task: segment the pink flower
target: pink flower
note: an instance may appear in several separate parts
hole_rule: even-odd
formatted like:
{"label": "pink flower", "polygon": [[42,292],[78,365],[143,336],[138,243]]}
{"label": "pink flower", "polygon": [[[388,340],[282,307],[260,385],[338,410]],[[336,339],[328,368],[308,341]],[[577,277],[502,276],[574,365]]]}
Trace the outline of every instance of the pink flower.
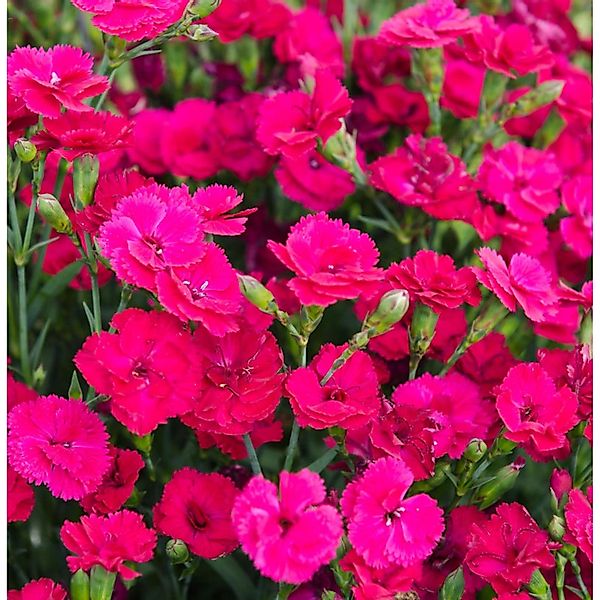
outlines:
{"label": "pink flower", "polygon": [[294,584],[299,584],[310,580],[320,566],[329,563],[334,557],[343,532],[341,518],[336,509],[325,503],[325,487],[320,477],[306,468],[297,473],[281,472],[279,487],[260,476],[254,477],[246,486],[235,502],[232,514],[233,523],[243,549],[250,557],[261,574],[274,580]]}
{"label": "pink flower", "polygon": [[573,487],[573,482],[570,474],[568,470],[555,468],[552,472],[550,480],[550,488],[553,495],[557,502],[560,503],[563,497],[571,491]]}
{"label": "pink flower", "polygon": [[402,460],[394,458],[381,458],[370,465],[362,476],[350,483],[344,491],[341,501],[342,513],[348,521],[348,537],[353,547],[369,566],[379,569],[397,565],[407,567],[429,556],[442,535],[444,529],[443,512],[434,500],[425,494],[417,494],[405,499],[406,493],[414,480],[412,473]]}
{"label": "pink flower", "polygon": [[577,397],[566,385],[557,390],[553,381],[538,363],[522,363],[511,369],[497,390],[496,408],[507,429],[505,436],[509,439],[522,445],[534,458],[544,460],[551,457],[568,443],[566,433],[578,422],[577,413]]}
{"label": "pink flower", "polygon": [[110,322],[116,333],[103,332],[89,336],[75,357],[74,362],[95,391],[110,396],[110,409],[113,416],[130,430],[138,435],[146,435],[170,417],[179,416],[190,409],[199,385],[198,353],[189,331],[179,320],[165,312],[147,312],[132,308],[115,315]]}
{"label": "pink flower", "polygon": [[401,203],[410,206],[416,206],[438,219],[457,219],[469,217],[478,203],[475,182],[467,172],[464,163],[457,157],[449,153],[441,138],[424,138],[420,135],[411,135],[405,141],[405,145],[397,149],[394,154],[380,158],[370,165],[371,185],[388,193]]}
{"label": "pink flower", "polygon": [[291,229],[285,246],[272,241],[268,241],[268,247],[282,263],[297,275],[288,283],[302,304],[327,306],[341,299],[351,299],[362,293],[374,288],[382,276],[381,270],[375,267],[379,254],[374,243],[369,236],[348,226],[338,219],[331,219],[324,213],[302,217]]}
{"label": "pink flower", "polygon": [[556,302],[556,295],[551,283],[549,274],[542,266],[538,260],[522,253],[513,255],[508,266],[495,250],[483,246],[476,252],[487,270],[475,269],[476,276],[482,284],[493,292],[510,311],[515,312],[518,306],[522,307],[527,317],[533,321],[541,321],[544,315]]}
{"label": "pink flower", "polygon": [[479,20],[471,16],[468,10],[457,8],[454,0],[427,0],[426,2],[413,6],[401,11],[389,19],[383,22],[379,34],[378,39],[391,46],[402,46],[406,45],[418,48],[429,48],[443,46],[464,35],[479,29]]}
{"label": "pink flower", "polygon": [[26,129],[36,124],[38,120],[38,116],[27,108],[23,99],[15,94],[9,86],[7,90],[7,131],[9,144],[12,146],[17,139],[24,136]]}
{"label": "pink flower", "polygon": [[26,480],[22,477],[9,465],[7,467],[7,518],[8,522],[27,521],[33,509],[35,502],[34,490],[27,484]]}
{"label": "pink flower", "polygon": [[187,4],[186,0],[99,0],[72,0],[73,4],[82,11],[93,13],[92,24],[106,34],[114,35],[131,42],[143,39],[156,37],[182,17]]}
{"label": "pink flower", "polygon": [[401,47],[391,48],[373,36],[356,36],[353,41],[352,72],[356,77],[361,88],[366,91],[371,91],[383,85],[390,77],[401,77],[410,75],[411,67],[410,49]]}
{"label": "pink flower", "polygon": [[186,187],[170,188],[156,184],[138,189],[121,200],[112,212],[109,220],[99,230],[98,243],[120,279],[135,286],[143,287],[155,292],[157,274],[171,266],[187,266],[199,260],[206,251],[202,222],[199,212],[193,207]]}
{"label": "pink flower", "polygon": [[203,253],[196,263],[182,267],[173,267],[168,271],[161,271],[157,277],[157,287],[159,300],[167,310],[185,322],[189,320],[198,321],[213,335],[219,336],[240,329],[234,318],[242,308],[242,299],[236,274],[227,259],[223,250],[213,243],[202,245]]}
{"label": "pink flower", "polygon": [[247,324],[243,324],[239,331],[216,337],[200,328],[196,333],[195,342],[199,357],[199,366],[203,374],[199,382],[199,388],[190,412],[182,418],[184,422],[194,428],[211,432],[237,435],[249,433],[257,422],[272,417],[281,397],[284,374],[280,372],[283,367],[283,355],[273,335],[266,331],[258,333]]}
{"label": "pink flower", "polygon": [[15,379],[10,369],[7,373],[7,385],[6,392],[7,412],[11,411],[13,407],[23,402],[32,401],[38,399],[38,394],[24,383],[16,380]]}
{"label": "pink flower", "polygon": [[498,594],[518,591],[521,585],[529,583],[532,573],[539,568],[554,568],[554,559],[548,548],[548,534],[540,529],[524,507],[517,503],[499,505],[487,523],[474,525],[471,544],[466,556],[466,563],[469,569],[489,583]]}
{"label": "pink flower", "polygon": [[381,400],[377,376],[369,355],[362,351],[355,352],[342,367],[336,370],[326,383],[320,384],[323,378],[346,347],[326,343],[308,367],[296,369],[288,377],[286,383],[286,391],[296,418],[300,426],[321,429],[338,426],[344,429],[356,429],[366,425],[375,418],[381,405]]}
{"label": "pink flower", "polygon": [[592,176],[580,175],[566,182],[561,189],[563,205],[571,214],[560,221],[560,230],[563,238],[579,257],[586,260],[592,253],[592,216],[593,212],[592,189]]}
{"label": "pink flower", "polygon": [[481,296],[477,286],[477,279],[471,270],[466,267],[456,269],[452,257],[445,255],[440,255],[430,250],[419,250],[413,258],[406,258],[400,263],[394,263],[387,270],[386,277],[395,288],[408,290],[413,300],[423,303],[437,312],[458,307],[465,303],[475,306],[480,302]]}
{"label": "pink flower", "polygon": [[123,510],[106,516],[92,515],[82,516],[79,522],[65,522],[60,531],[61,540],[68,550],[76,555],[67,557],[68,567],[73,573],[80,569],[88,572],[94,565],[99,565],[110,572],[117,572],[124,580],[132,580],[141,574],[127,566],[125,562],[141,563],[152,559],[156,542],[156,533],[145,526],[141,515],[129,510]]}
{"label": "pink flower", "polygon": [[64,45],[59,45],[46,50],[39,48],[24,47],[13,50],[8,57],[7,70],[8,85],[14,94],[22,98],[27,108],[35,113],[51,117],[60,117],[62,107],[78,112],[91,112],[92,107],[83,103],[83,100],[100,94],[108,88],[107,77],[92,74],[93,61],[90,55],[77,48]]}
{"label": "pink flower", "polygon": [[41,578],[36,580],[31,581],[19,590],[8,590],[8,600],[67,600],[67,593],[61,585],[47,578]]}
{"label": "pink flower", "polygon": [[479,180],[484,194],[489,198],[504,205],[519,221],[534,222],[541,220],[558,208],[560,201],[556,190],[561,186],[562,174],[552,155],[545,151],[525,147],[516,142],[510,142],[498,149],[486,148],[484,155],[484,160],[479,171]]}
{"label": "pink flower", "polygon": [[480,66],[473,64],[464,58],[462,50],[456,45],[452,44],[445,47],[445,56],[446,62],[444,72],[444,78],[441,102],[441,106],[448,109],[453,115],[460,119],[474,118],[478,115],[481,96],[485,75],[485,69]]}
{"label": "pink flower", "polygon": [[593,530],[592,489],[590,486],[587,491],[587,496],[579,489],[573,489],[569,492],[568,501],[565,507],[565,515],[568,531],[565,541],[576,545],[587,557],[591,562],[593,559]]}
{"label": "pink flower", "polygon": [[420,91],[409,90],[402,84],[383,85],[371,90],[375,106],[367,110],[367,116],[374,124],[393,124],[402,127],[408,127],[411,132],[418,134],[424,133],[430,123],[428,106],[423,95]]}
{"label": "pink flower", "polygon": [[158,532],[183,541],[187,544],[191,552],[204,558],[214,559],[232,552],[239,544],[232,522],[231,513],[238,491],[231,479],[217,473],[202,473],[187,467],[174,472],[172,479],[165,486],[161,500],[153,508],[153,521]]}
{"label": "pink flower", "polygon": [[140,471],[144,466],[144,462],[139,453],[132,450],[126,450],[112,446],[110,446],[111,466],[96,491],[83,497],[80,502],[84,510],[89,513],[107,514],[119,510],[128,499],[132,493]]}
{"label": "pink flower", "polygon": [[141,110],[131,121],[135,124],[131,138],[130,145],[127,150],[130,160],[137,165],[146,173],[150,175],[161,175],[167,172],[168,168],[163,157],[161,146],[162,135],[170,126],[171,112],[161,108]]}
{"label": "pink flower", "polygon": [[71,400],[52,395],[43,396],[31,401],[21,403],[14,407],[8,416],[8,456],[11,467],[30,483],[47,485],[53,495],[65,500],[78,499],[97,488],[109,466],[108,435],[102,421],[81,400]]}

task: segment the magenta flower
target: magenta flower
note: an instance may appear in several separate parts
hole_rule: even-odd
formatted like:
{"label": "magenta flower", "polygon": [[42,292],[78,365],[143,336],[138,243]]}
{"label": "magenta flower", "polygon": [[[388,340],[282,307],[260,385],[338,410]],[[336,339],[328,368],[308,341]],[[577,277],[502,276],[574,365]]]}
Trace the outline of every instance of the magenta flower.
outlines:
{"label": "magenta flower", "polygon": [[277,581],[298,584],[309,581],[319,568],[331,561],[334,557],[343,532],[341,518],[336,509],[325,503],[325,487],[320,477],[306,468],[297,473],[281,472],[279,488],[259,475],[251,479],[235,502],[232,514],[233,523],[243,549],[253,561],[256,568],[265,576]]}
{"label": "magenta flower", "polygon": [[41,578],[29,582],[24,587],[19,590],[8,590],[7,600],[67,600],[67,593],[61,585],[47,578]]}
{"label": "magenta flower", "polygon": [[7,494],[7,522],[27,521],[34,507],[35,502],[35,498],[33,489],[22,476],[17,473],[9,464],[7,467],[7,484],[6,488]]}
{"label": "magenta flower", "polygon": [[568,501],[565,507],[565,515],[568,531],[564,541],[574,544],[587,556],[591,563],[593,559],[593,530],[592,489],[590,486],[585,495],[580,489],[573,489],[569,492]]}
{"label": "magenta flower", "polygon": [[348,536],[351,544],[368,565],[379,569],[397,565],[407,567],[429,556],[440,538],[444,530],[443,512],[432,498],[425,494],[417,494],[405,499],[406,494],[414,479],[411,471],[402,460],[394,458],[382,458],[371,464],[363,474],[348,485],[344,491],[341,502],[342,513],[348,521]]}
{"label": "magenta flower", "polygon": [[155,109],[146,109],[139,112],[132,118],[132,122],[135,124],[127,152],[130,159],[133,163],[139,165],[142,171],[150,175],[162,175],[168,171],[161,149],[161,143],[162,135],[169,127],[171,112],[165,109],[159,108]]}
{"label": "magenta flower", "polygon": [[92,107],[83,103],[84,100],[102,93],[109,87],[107,77],[92,74],[93,61],[90,55],[77,48],[64,45],[58,45],[46,50],[39,48],[23,47],[14,49],[8,57],[7,68],[7,76],[9,87],[16,96],[20,96],[28,109],[35,113],[50,117],[59,117],[64,106],[70,111],[85,112],[92,112]]}
{"label": "magenta flower", "polygon": [[592,221],[593,215],[592,176],[580,175],[566,182],[561,189],[563,206],[569,211],[570,215],[562,219],[560,223],[560,230],[564,240],[581,259],[588,259],[592,253]]}

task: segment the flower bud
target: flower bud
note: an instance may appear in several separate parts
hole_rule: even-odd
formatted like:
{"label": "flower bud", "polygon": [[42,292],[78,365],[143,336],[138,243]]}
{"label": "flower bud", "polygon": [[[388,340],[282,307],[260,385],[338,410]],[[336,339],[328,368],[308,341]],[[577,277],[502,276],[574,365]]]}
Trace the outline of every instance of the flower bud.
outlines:
{"label": "flower bud", "polygon": [[80,569],[74,573],[70,581],[70,594],[72,600],[90,600],[90,579],[87,573],[81,569]]}
{"label": "flower bud", "polygon": [[166,544],[166,553],[172,564],[180,564],[185,563],[189,559],[190,555],[186,544],[182,540],[178,539],[169,539]]}
{"label": "flower bud", "polygon": [[554,515],[550,522],[548,526],[548,531],[551,537],[555,541],[560,541],[563,537],[565,533],[565,520],[558,515]]}
{"label": "flower bud", "polygon": [[440,600],[460,600],[463,596],[465,584],[463,571],[461,567],[460,567],[449,574],[446,579],[440,591],[439,596]]}
{"label": "flower bud", "polygon": [[554,469],[551,475],[550,482],[550,487],[555,499],[558,504],[560,504],[562,497],[572,489],[572,479],[569,472],[564,469]]}
{"label": "flower bud", "polygon": [[552,597],[550,587],[548,583],[543,576],[538,568],[532,575],[531,579],[527,587],[529,591],[531,596],[535,598],[552,600]]}
{"label": "flower bud", "polygon": [[202,24],[193,24],[188,27],[186,32],[186,36],[194,41],[207,41],[213,39],[218,36],[218,33],[206,25]]}
{"label": "flower bud", "polygon": [[479,461],[485,454],[487,450],[487,446],[483,440],[479,439],[473,439],[468,445],[463,455],[467,461],[475,463]]}
{"label": "flower bud", "polygon": [[479,504],[480,509],[484,510],[494,504],[508,491],[513,487],[521,470],[525,464],[525,460],[519,456],[513,463],[500,468],[493,478],[479,489],[474,498],[475,502]]}
{"label": "flower bud", "polygon": [[73,161],[73,182],[75,197],[78,203],[82,207],[86,207],[92,203],[99,174],[99,161],[97,157],[91,154],[84,154]]}
{"label": "flower bud", "polygon": [[241,293],[255,306],[260,310],[267,313],[272,314],[277,308],[273,294],[262,284],[256,279],[249,275],[238,274],[238,280]]}
{"label": "flower bud", "polygon": [[58,200],[51,194],[39,194],[37,201],[37,207],[40,214],[50,226],[54,228],[58,233],[73,234],[73,228],[69,218]]}
{"label": "flower bud", "polygon": [[14,143],[14,148],[15,152],[22,163],[28,163],[32,162],[35,158],[37,154],[37,150],[34,144],[30,141],[24,138],[20,138]]}
{"label": "flower bud", "polygon": [[374,328],[377,334],[382,334],[403,318],[407,311],[409,306],[409,293],[405,290],[391,290],[383,295],[375,311],[366,317],[364,328]]}
{"label": "flower bud", "polygon": [[221,4],[221,0],[196,0],[196,2],[188,9],[190,13],[194,15],[199,18],[202,18],[206,17],[215,11],[219,6]]}
{"label": "flower bud", "polygon": [[439,315],[426,305],[417,302],[413,315],[409,332],[410,348],[412,354],[423,356],[427,351],[433,338]]}
{"label": "flower bud", "polygon": [[512,104],[508,105],[507,110],[510,117],[521,117],[526,116],[547,105],[559,98],[562,92],[565,82],[558,80],[551,80],[543,83],[522,96]]}

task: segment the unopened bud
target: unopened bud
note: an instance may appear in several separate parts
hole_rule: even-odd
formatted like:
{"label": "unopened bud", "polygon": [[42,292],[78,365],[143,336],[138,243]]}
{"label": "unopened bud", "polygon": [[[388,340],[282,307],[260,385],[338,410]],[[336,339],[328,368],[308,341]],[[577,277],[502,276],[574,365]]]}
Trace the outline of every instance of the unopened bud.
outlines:
{"label": "unopened bud", "polygon": [[463,455],[466,460],[470,462],[475,463],[479,461],[485,454],[487,450],[487,446],[483,440],[479,439],[473,439],[468,445]]}
{"label": "unopened bud", "polygon": [[81,569],[80,569],[74,573],[70,581],[70,592],[72,600],[90,600],[90,579],[87,573]]}
{"label": "unopened bud", "polygon": [[249,275],[238,274],[238,280],[241,293],[255,306],[262,311],[271,314],[277,308],[273,294],[261,283],[256,279]]}
{"label": "unopened bud", "polygon": [[521,117],[526,116],[547,105],[559,98],[566,82],[558,80],[546,81],[522,96],[512,104],[508,105],[507,112],[510,117]]}
{"label": "unopened bud", "polygon": [[427,352],[433,338],[439,315],[426,305],[417,302],[413,315],[409,332],[410,345],[411,353],[422,356]]}
{"label": "unopened bud", "polygon": [[94,194],[99,174],[99,161],[96,155],[89,154],[84,154],[73,161],[73,182],[75,197],[78,203],[81,207],[85,207],[91,204],[94,198]]}
{"label": "unopened bud", "polygon": [[194,41],[207,41],[213,39],[218,36],[218,33],[206,25],[199,23],[201,24],[193,24],[189,26],[186,32],[186,36]]}
{"label": "unopened bud", "polygon": [[49,225],[59,233],[72,234],[73,232],[73,228],[70,220],[60,203],[52,194],[39,194],[37,201],[37,207],[40,214]]}
{"label": "unopened bud", "polygon": [[503,467],[496,473],[492,480],[482,486],[478,491],[475,497],[475,501],[479,503],[480,509],[484,510],[494,504],[507,492],[513,487],[521,470],[525,464],[524,459],[519,457],[513,463]]}
{"label": "unopened bud", "polygon": [[169,539],[166,544],[166,553],[172,564],[180,564],[185,563],[189,559],[190,555],[186,544],[182,540],[178,539]]}
{"label": "unopened bud", "polygon": [[460,600],[463,596],[465,584],[463,571],[461,567],[460,567],[449,574],[446,579],[440,591],[439,596],[440,600]]}
{"label": "unopened bud", "polygon": [[570,473],[564,469],[554,469],[551,475],[550,484],[551,491],[557,504],[559,505],[564,495],[566,495],[572,488],[572,479]]}
{"label": "unopened bud", "polygon": [[378,334],[384,333],[403,318],[407,311],[409,306],[409,293],[405,290],[391,290],[383,295],[375,311],[366,318],[364,328],[374,328]]}
{"label": "unopened bud", "polygon": [[527,588],[530,593],[530,595],[541,600],[552,600],[551,590],[549,585],[538,568],[533,574]]}
{"label": "unopened bud", "polygon": [[219,6],[221,4],[221,0],[196,0],[196,2],[188,9],[190,13],[194,15],[199,18],[203,18],[209,15],[215,11]]}
{"label": "unopened bud", "polygon": [[35,158],[37,154],[37,150],[34,144],[30,141],[24,138],[19,138],[14,145],[14,149],[18,157],[22,163],[28,163],[32,162]]}
{"label": "unopened bud", "polygon": [[550,522],[548,526],[548,531],[551,537],[555,541],[561,541],[565,533],[565,520],[558,515],[554,515]]}

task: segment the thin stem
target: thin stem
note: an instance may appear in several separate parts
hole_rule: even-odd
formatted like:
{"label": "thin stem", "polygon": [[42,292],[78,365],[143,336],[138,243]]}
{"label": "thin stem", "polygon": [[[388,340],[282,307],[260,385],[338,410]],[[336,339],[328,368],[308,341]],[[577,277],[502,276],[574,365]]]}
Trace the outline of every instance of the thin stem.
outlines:
{"label": "thin stem", "polygon": [[31,385],[32,381],[31,364],[29,349],[28,334],[27,296],[26,280],[25,265],[17,265],[18,284],[19,324],[19,338],[20,356],[21,372],[27,384]]}
{"label": "thin stem", "polygon": [[33,167],[32,194],[32,198],[27,218],[25,234],[23,240],[22,252],[24,256],[29,249],[35,220],[35,215],[37,202],[44,174],[45,164],[45,156],[41,156],[38,164]]}
{"label": "thin stem", "polygon": [[408,380],[415,380],[419,365],[423,357],[422,354],[411,353],[409,360],[409,369]]}
{"label": "thin stem", "polygon": [[245,434],[241,437],[243,437],[244,444],[246,448],[251,465],[253,473],[256,475],[262,475],[262,470],[258,458],[257,454],[249,434]]}
{"label": "thin stem", "polygon": [[94,108],[96,112],[100,110],[105,101],[107,97],[115,77],[118,67],[116,67],[111,70],[108,81],[108,86],[106,90],[102,93],[97,102]]}
{"label": "thin stem", "polygon": [[[284,463],[283,470],[290,471],[292,466],[298,442],[300,428],[295,418],[294,418],[290,435],[288,446]],[[308,340],[306,340],[299,344],[300,352],[300,367],[305,367],[307,360],[307,346]]]}
{"label": "thin stem", "polygon": [[570,564],[575,576],[581,591],[584,597],[584,600],[591,600],[591,597],[587,588],[582,578],[581,573],[581,569],[577,561],[576,557],[574,557],[569,559]]}
{"label": "thin stem", "polygon": [[86,249],[85,249],[88,261],[88,268],[91,280],[92,306],[92,310],[94,321],[94,330],[99,333],[102,329],[100,294],[98,280],[98,263],[94,254],[94,250],[90,235],[86,232],[84,237],[85,241]]}

